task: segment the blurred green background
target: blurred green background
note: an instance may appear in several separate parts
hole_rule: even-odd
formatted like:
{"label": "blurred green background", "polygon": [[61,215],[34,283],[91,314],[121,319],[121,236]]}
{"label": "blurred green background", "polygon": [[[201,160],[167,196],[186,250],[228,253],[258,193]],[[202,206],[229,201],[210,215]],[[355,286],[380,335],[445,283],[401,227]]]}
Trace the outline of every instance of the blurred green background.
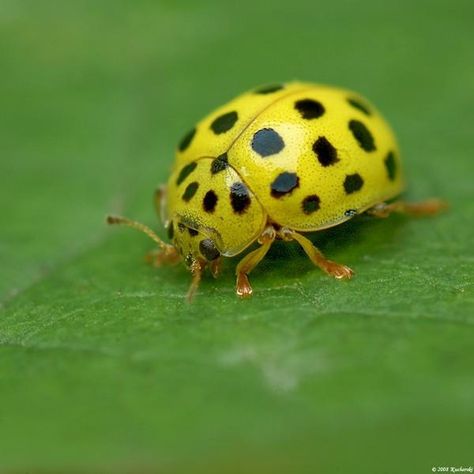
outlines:
{"label": "blurred green background", "polygon": [[[474,4],[470,1],[250,1],[44,1],[0,0],[0,302],[0,470],[58,470],[62,472],[301,472],[428,473],[433,466],[473,465],[473,373],[474,299],[472,290],[474,67],[473,58]],[[399,217],[378,221],[361,218],[313,237],[327,255],[352,267],[358,272],[352,282],[335,282],[313,267],[296,245],[277,245],[253,274],[254,299],[241,302],[234,297],[233,261],[228,263],[220,280],[205,279],[191,307],[183,300],[190,279],[183,266],[156,270],[143,264],[142,257],[153,245],[137,232],[106,228],[103,217],[110,212],[123,213],[160,228],[150,201],[154,187],[167,179],[177,141],[203,115],[249,87],[294,79],[330,83],[353,89],[369,97],[385,114],[398,134],[405,161],[411,200],[435,196],[449,200],[451,211],[435,218],[415,220]]]}

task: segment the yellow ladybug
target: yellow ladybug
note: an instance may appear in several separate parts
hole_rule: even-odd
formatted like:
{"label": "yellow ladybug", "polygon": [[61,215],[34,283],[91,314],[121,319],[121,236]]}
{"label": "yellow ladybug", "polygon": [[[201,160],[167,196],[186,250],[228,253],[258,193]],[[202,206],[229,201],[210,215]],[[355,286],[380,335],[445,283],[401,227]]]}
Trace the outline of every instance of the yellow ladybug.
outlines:
{"label": "yellow ladybug", "polygon": [[109,217],[107,222],[124,224],[142,230],[158,243],[161,250],[153,255],[156,264],[183,260],[193,274],[188,296],[190,300],[197,288],[205,267],[209,265],[213,276],[217,275],[222,258],[236,256],[257,241],[260,246],[243,257],[236,269],[236,293],[244,298],[253,294],[247,275],[263,258],[275,239],[298,242],[311,260],[325,272],[338,279],[351,278],[353,271],[346,266],[326,259],[302,232],[311,232],[335,226],[364,211],[382,218],[393,212],[403,212],[416,215],[433,214],[443,206],[437,199],[415,204],[400,202],[385,203],[402,193],[404,182],[397,142],[389,126],[373,105],[356,93],[327,85],[294,82],[286,84],[267,86],[245,93],[211,113],[186,134],[179,144],[173,171],[166,186],[156,193],[156,203],[173,244],[166,244],[144,225],[121,217]]}

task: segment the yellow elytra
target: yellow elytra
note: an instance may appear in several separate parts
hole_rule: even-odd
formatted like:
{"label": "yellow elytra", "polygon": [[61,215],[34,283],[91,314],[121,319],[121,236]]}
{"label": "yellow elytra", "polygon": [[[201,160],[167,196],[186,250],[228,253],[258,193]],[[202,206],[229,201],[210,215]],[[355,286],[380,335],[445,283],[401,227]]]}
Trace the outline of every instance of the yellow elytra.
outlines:
{"label": "yellow elytra", "polygon": [[[183,259],[194,276],[187,297],[192,298],[206,265],[216,276],[222,258],[239,254],[257,240],[261,246],[246,255],[237,267],[237,295],[248,296],[253,292],[247,275],[264,256],[275,239],[296,240],[315,264],[336,278],[350,278],[353,272],[349,268],[326,259],[301,232],[315,231],[337,225],[367,210],[374,216],[384,217],[392,212],[407,212],[413,214],[432,214],[440,208],[442,202],[435,200],[417,204],[384,203],[400,194],[404,186],[398,146],[390,127],[373,105],[356,93],[331,86],[295,82],[281,85],[268,86],[247,92],[209,114],[184,136],[178,146],[175,164],[167,185],[157,193],[157,202],[173,245],[165,244],[153,234],[162,249],[155,257],[156,264]],[[124,223],[152,234],[148,228],[122,218],[110,218],[110,223]]]}

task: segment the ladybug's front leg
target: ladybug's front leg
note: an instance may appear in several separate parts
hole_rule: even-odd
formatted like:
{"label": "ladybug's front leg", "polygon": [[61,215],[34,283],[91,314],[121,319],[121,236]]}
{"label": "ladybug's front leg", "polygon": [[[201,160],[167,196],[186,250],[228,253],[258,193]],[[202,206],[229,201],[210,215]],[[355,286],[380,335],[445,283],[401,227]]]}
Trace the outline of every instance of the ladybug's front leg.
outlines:
{"label": "ladybug's front leg", "polygon": [[398,213],[405,214],[416,217],[434,215],[447,207],[447,205],[444,201],[437,199],[429,199],[425,201],[413,203],[402,201],[397,201],[390,203],[381,202],[365,212],[369,215],[380,218],[385,218],[394,213]]}
{"label": "ladybug's front leg", "polygon": [[275,239],[276,235],[275,229],[271,226],[268,226],[262,233],[258,240],[261,245],[262,246],[246,255],[238,264],[236,270],[237,281],[236,282],[236,292],[239,297],[250,297],[253,291],[248,279],[248,275],[252,269],[256,267],[268,251]]}
{"label": "ladybug's front leg", "polygon": [[123,225],[141,231],[158,244],[160,248],[152,251],[147,254],[145,258],[147,262],[154,264],[154,266],[160,266],[165,263],[171,263],[171,264],[179,262],[181,257],[174,246],[167,243],[160,239],[152,229],[142,223],[120,216],[107,216],[107,223],[114,225]]}
{"label": "ladybug's front leg", "polygon": [[145,259],[147,263],[151,264],[155,267],[160,267],[163,265],[174,265],[181,261],[181,257],[177,251],[174,247],[170,245],[164,249],[156,249],[152,250],[146,254]]}
{"label": "ladybug's front leg", "polygon": [[202,277],[203,272],[207,264],[204,260],[198,258],[193,260],[190,269],[192,276],[192,280],[186,296],[187,303],[191,303],[194,296],[197,290]]}
{"label": "ladybug's front leg", "polygon": [[213,277],[216,278],[218,277],[221,271],[222,262],[222,258],[218,258],[210,262],[210,270]]}

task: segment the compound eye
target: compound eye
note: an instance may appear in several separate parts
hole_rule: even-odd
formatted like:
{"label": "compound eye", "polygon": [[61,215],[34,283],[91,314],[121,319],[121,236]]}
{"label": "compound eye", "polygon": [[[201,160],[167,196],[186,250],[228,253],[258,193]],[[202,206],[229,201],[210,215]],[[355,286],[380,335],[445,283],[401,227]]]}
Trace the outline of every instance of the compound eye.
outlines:
{"label": "compound eye", "polygon": [[211,239],[203,239],[199,244],[199,248],[200,252],[208,261],[212,261],[216,259],[220,256],[220,252],[219,251],[216,247],[214,243]]}

